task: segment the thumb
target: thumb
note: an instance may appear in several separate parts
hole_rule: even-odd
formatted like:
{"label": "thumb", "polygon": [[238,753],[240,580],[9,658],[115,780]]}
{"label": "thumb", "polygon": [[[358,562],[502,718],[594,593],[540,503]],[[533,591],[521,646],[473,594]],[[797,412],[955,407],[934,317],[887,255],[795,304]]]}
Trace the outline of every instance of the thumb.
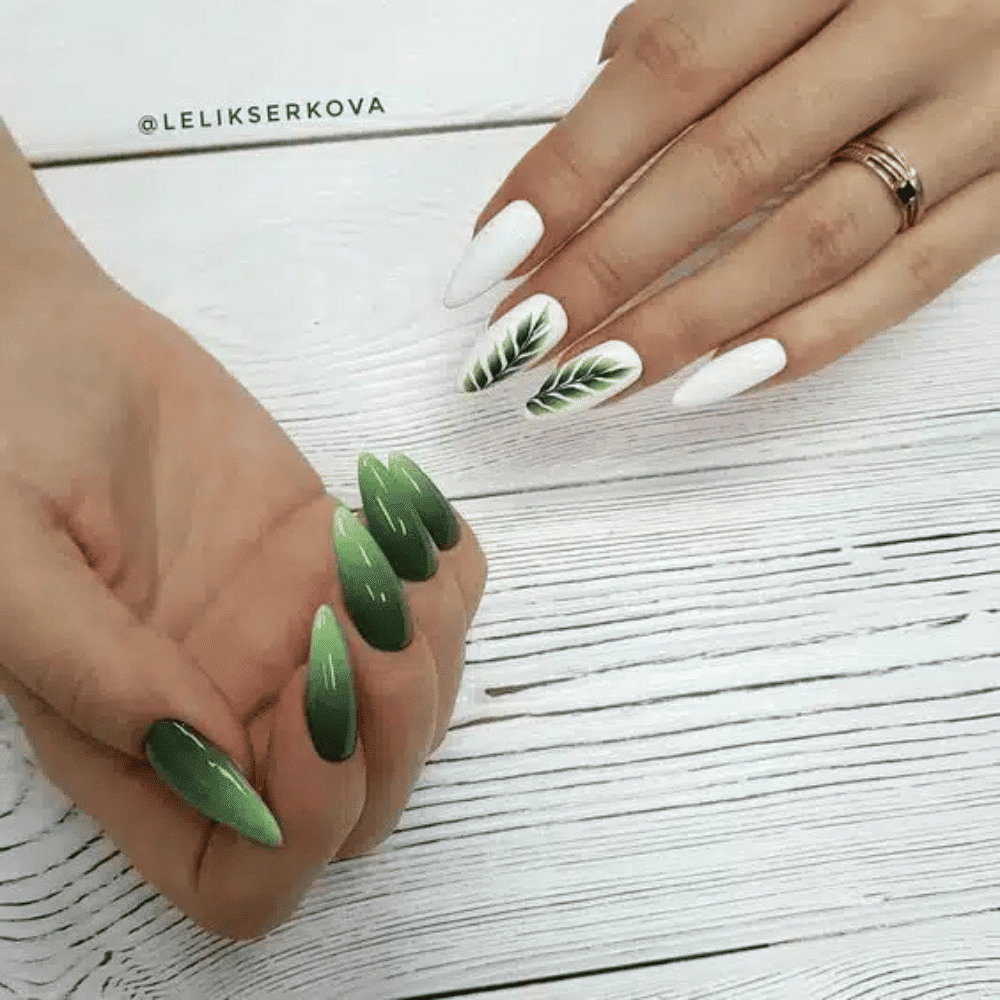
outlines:
{"label": "thumb", "polygon": [[0,661],[7,672],[82,733],[133,758],[146,757],[169,786],[203,813],[265,843],[281,841],[273,816],[241,773],[253,762],[246,733],[225,696],[210,679],[172,640],[143,625],[106,587],[87,564],[74,542],[54,525],[46,525],[23,511],[5,519],[8,527],[0,535]]}

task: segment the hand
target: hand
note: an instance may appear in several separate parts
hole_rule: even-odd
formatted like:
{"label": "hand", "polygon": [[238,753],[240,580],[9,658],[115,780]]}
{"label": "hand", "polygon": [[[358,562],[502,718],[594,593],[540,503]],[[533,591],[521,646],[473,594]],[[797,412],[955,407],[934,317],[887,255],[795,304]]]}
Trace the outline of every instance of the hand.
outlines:
{"label": "hand", "polygon": [[[474,537],[412,464],[397,458],[390,472],[370,457],[361,462],[371,530],[399,570],[420,581],[402,585],[369,534],[325,493],[321,480],[263,408],[182,331],[128,296],[103,275],[50,209],[9,140],[0,136],[0,182],[10,207],[0,224],[0,685],[17,710],[44,770],[78,805],[94,816],[147,880],[205,926],[231,936],[255,936],[286,917],[327,861],[369,849],[392,829],[427,755],[443,739],[462,670],[465,634],[482,592],[486,565]],[[392,524],[377,522],[379,497],[396,516],[418,517],[401,497],[409,491],[423,520],[410,528],[416,547],[393,543]],[[386,603],[378,616],[365,604],[369,583]],[[321,612],[310,653],[312,615],[325,604],[334,612]],[[444,549],[440,553],[421,526],[425,520]]]}
{"label": "hand", "polygon": [[[609,60],[582,100],[514,169],[479,219],[478,232],[445,297],[452,306],[468,300],[511,272],[531,276],[496,312],[497,318],[471,355],[463,377],[466,391],[478,391],[559,349],[559,367],[528,402],[528,416],[572,412],[658,382],[711,351],[717,356],[676,392],[679,407],[710,404],[760,384],[775,384],[813,372],[916,310],[1000,248],[1000,7],[996,3],[931,0],[789,0],[751,5],[729,1],[638,0],[620,13],[609,30],[601,57]],[[853,138],[870,134],[900,152],[922,179],[925,216],[901,233],[904,205],[916,191],[894,192],[871,168],[852,162],[825,163]],[[790,186],[799,189],[735,246],[663,290],[655,285],[680,262]]]}

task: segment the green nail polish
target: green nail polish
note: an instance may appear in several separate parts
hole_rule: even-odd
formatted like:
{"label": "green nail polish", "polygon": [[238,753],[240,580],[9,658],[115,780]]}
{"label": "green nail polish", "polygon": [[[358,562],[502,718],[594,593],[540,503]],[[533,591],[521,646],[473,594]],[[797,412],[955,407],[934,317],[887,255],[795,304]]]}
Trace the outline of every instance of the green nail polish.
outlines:
{"label": "green nail polish", "polygon": [[424,581],[433,576],[437,567],[437,556],[432,539],[409,499],[388,469],[371,454],[363,453],[358,458],[358,478],[368,529],[399,576],[405,580]]}
{"label": "green nail polish", "polygon": [[272,847],[281,846],[282,836],[277,821],[263,801],[227,756],[186,724],[175,720],[159,720],[151,726],[146,737],[145,750],[147,758],[162,780],[187,802],[209,818],[231,827],[247,839]]}
{"label": "green nail polish", "polygon": [[315,616],[312,634],[306,705],[306,717],[311,738],[319,757],[329,762],[339,762],[352,757],[356,746],[356,706],[352,671],[342,630],[330,606],[321,606]]}
{"label": "green nail polish", "polygon": [[439,549],[446,550],[457,544],[460,536],[460,527],[452,507],[435,484],[418,465],[402,453],[390,454],[388,465],[390,474],[397,483],[402,495],[407,497],[433,538]]}
{"label": "green nail polish", "polygon": [[342,505],[337,507],[334,516],[334,542],[345,603],[358,630],[369,644],[383,651],[397,651],[403,649],[411,639],[409,616],[401,584],[390,564],[372,536],[346,507]]}

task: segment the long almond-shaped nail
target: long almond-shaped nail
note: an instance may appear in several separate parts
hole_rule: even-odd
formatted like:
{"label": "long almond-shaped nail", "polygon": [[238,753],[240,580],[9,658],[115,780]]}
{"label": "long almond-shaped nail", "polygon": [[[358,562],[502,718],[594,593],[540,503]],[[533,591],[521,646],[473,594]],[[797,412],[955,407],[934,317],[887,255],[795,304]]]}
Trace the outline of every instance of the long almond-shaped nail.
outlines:
{"label": "long almond-shaped nail", "polygon": [[437,567],[437,557],[433,541],[403,488],[380,461],[369,453],[361,453],[358,463],[358,480],[368,529],[398,575],[404,580],[423,581],[434,575]]}
{"label": "long almond-shaped nail", "polygon": [[389,454],[388,467],[390,472],[403,494],[407,496],[434,540],[440,550],[451,549],[460,539],[460,525],[451,505],[428,475],[409,457],[401,453]]}
{"label": "long almond-shaped nail", "polygon": [[205,739],[187,724],[174,720],[159,720],[150,727],[145,742],[146,757],[162,780],[202,814],[235,830],[249,840],[271,847],[281,846],[282,836],[278,823],[264,802],[229,758],[217,747]]}
{"label": "long almond-shaped nail", "polygon": [[782,371],[787,366],[787,356],[782,344],[775,339],[764,338],[743,345],[716,357],[703,366],[678,388],[673,398],[673,404],[680,408],[693,408],[706,406],[726,400],[766,381]]}
{"label": "long almond-shaped nail", "polygon": [[544,223],[538,211],[528,201],[515,201],[508,205],[482,227],[472,240],[452,277],[444,298],[444,304],[450,308],[459,306],[481,295],[505,278],[530,255],[540,241],[544,232]]}
{"label": "long almond-shaped nail", "polygon": [[577,356],[553,371],[526,405],[526,416],[531,418],[573,413],[593,407],[619,393],[639,379],[642,373],[642,362],[636,351],[627,343],[620,341],[608,341]]}
{"label": "long almond-shaped nail", "polygon": [[567,317],[559,301],[547,295],[537,294],[519,304],[491,325],[472,350],[459,377],[459,389],[469,393],[480,391],[515,374],[546,353],[561,340],[567,330]]}
{"label": "long almond-shaped nail", "polygon": [[306,700],[306,717],[311,738],[318,755],[325,761],[336,762],[347,760],[355,752],[357,736],[356,703],[352,670],[343,632],[331,608],[324,605],[319,608],[314,619],[310,650],[310,661]]}
{"label": "long almond-shaped nail", "polygon": [[345,602],[355,625],[365,641],[377,649],[385,651],[399,651],[407,646],[412,636],[409,615],[401,584],[392,567],[370,533],[364,528],[350,510],[342,505],[337,507],[334,516],[334,541],[340,579]]}

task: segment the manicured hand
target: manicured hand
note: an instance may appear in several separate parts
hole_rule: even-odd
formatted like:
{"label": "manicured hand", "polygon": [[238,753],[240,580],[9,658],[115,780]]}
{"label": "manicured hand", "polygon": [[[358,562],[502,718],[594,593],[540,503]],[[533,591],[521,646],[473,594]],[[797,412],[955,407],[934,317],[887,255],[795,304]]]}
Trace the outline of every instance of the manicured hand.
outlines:
{"label": "manicured hand", "polygon": [[[445,299],[452,306],[468,301],[504,277],[531,275],[501,306],[459,378],[465,391],[478,391],[558,351],[558,367],[527,401],[529,417],[572,412],[655,383],[703,356],[718,351],[673,397],[678,407],[708,405],[761,384],[774,384],[813,372],[911,313],[1000,248],[1000,4],[930,0],[784,0],[756,5],[727,0],[636,0],[614,20],[604,43],[605,66],[578,105],[518,164],[488,205]],[[790,187],[796,189],[766,221],[701,268],[663,289],[655,287],[674,266]],[[864,135],[888,144],[917,175],[840,160],[824,165],[851,140]]]}
{"label": "manicured hand", "polygon": [[[362,462],[362,484],[370,530],[326,495],[320,479],[264,409],[185,333],[120,290],[97,267],[48,205],[7,135],[0,136],[0,185],[7,203],[0,220],[0,685],[21,719],[44,770],[79,806],[94,816],[147,880],[203,925],[233,937],[256,935],[287,917],[329,860],[369,849],[392,829],[427,756],[443,737],[461,676],[465,636],[484,586],[485,560],[469,528],[412,461],[395,455],[386,467],[368,455]],[[402,521],[412,542],[387,542]]]}

